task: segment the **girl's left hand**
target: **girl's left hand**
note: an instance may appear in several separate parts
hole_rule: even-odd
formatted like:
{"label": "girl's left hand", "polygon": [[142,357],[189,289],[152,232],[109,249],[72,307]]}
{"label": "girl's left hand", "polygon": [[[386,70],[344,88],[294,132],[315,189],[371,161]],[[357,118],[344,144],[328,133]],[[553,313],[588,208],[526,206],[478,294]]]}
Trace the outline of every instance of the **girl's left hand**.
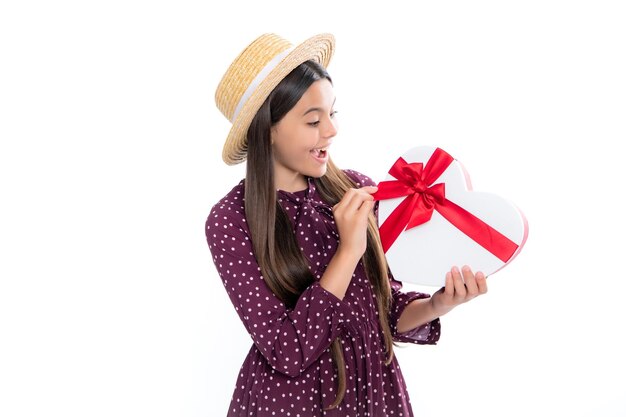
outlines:
{"label": "girl's left hand", "polygon": [[480,271],[473,274],[470,267],[466,265],[462,269],[462,274],[455,265],[450,271],[446,273],[445,286],[433,294],[431,301],[434,311],[437,317],[444,315],[455,307],[487,292],[486,276]]}

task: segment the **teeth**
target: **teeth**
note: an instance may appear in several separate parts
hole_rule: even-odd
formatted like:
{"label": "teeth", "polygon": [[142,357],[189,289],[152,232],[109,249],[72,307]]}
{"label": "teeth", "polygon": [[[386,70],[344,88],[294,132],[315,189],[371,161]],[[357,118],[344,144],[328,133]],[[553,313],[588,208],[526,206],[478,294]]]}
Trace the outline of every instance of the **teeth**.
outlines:
{"label": "teeth", "polygon": [[314,154],[314,155],[319,156],[323,153],[327,153],[325,152],[329,149],[327,148],[315,148],[310,151]]}

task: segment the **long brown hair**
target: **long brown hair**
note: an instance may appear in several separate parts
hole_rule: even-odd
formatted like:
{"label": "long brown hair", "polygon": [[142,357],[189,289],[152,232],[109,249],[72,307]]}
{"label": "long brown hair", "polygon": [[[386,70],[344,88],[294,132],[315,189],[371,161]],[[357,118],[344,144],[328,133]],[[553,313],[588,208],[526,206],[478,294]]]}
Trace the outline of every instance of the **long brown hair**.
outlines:
{"label": "long brown hair", "polygon": [[[288,111],[292,109],[312,83],[321,79],[332,81],[325,69],[314,61],[306,61],[284,78],[268,97],[255,116],[247,133],[247,165],[245,183],[245,210],[255,255],[266,283],[279,299],[289,307],[293,307],[303,291],[313,283],[314,279],[305,257],[299,248],[290,219],[277,201],[274,183],[273,156],[270,133],[271,127],[280,121]],[[376,295],[378,315],[383,333],[387,357],[384,364],[389,365],[393,358],[393,343],[388,318],[391,300],[391,292],[386,263],[374,214],[370,213],[368,219],[367,248],[362,258],[366,273]],[[322,199],[332,205],[338,203],[348,189],[356,187],[355,182],[329,160],[326,175],[313,179]],[[341,343],[338,336],[331,344],[331,354],[337,370],[338,380],[337,396],[328,409],[336,408],[344,398],[346,387],[346,370]]]}

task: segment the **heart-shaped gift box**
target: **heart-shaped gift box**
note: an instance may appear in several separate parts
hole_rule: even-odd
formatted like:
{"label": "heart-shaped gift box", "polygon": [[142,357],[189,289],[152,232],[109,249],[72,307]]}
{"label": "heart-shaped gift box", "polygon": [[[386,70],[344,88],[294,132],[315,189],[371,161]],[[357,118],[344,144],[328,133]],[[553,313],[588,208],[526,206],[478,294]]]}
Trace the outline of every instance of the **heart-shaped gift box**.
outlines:
{"label": "heart-shaped gift box", "polygon": [[488,276],[499,270],[512,261],[522,248],[528,235],[528,224],[522,212],[511,202],[495,194],[472,191],[469,176],[461,163],[439,148],[423,146],[410,149],[394,163],[386,179],[378,184],[379,190],[373,195],[379,202],[379,225],[381,239],[390,269],[396,280],[431,286],[445,286],[445,274],[454,266],[469,265],[474,272],[481,271]]}

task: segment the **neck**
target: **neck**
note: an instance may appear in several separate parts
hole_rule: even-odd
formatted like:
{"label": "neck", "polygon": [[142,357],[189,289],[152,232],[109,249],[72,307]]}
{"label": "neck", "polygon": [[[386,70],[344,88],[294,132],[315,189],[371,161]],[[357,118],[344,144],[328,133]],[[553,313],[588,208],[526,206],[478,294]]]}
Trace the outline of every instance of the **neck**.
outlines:
{"label": "neck", "polygon": [[278,175],[277,176],[278,172],[276,172],[275,184],[275,189],[290,192],[294,192],[301,191],[307,189],[308,185],[307,178],[303,174],[297,173],[291,173],[288,175]]}

